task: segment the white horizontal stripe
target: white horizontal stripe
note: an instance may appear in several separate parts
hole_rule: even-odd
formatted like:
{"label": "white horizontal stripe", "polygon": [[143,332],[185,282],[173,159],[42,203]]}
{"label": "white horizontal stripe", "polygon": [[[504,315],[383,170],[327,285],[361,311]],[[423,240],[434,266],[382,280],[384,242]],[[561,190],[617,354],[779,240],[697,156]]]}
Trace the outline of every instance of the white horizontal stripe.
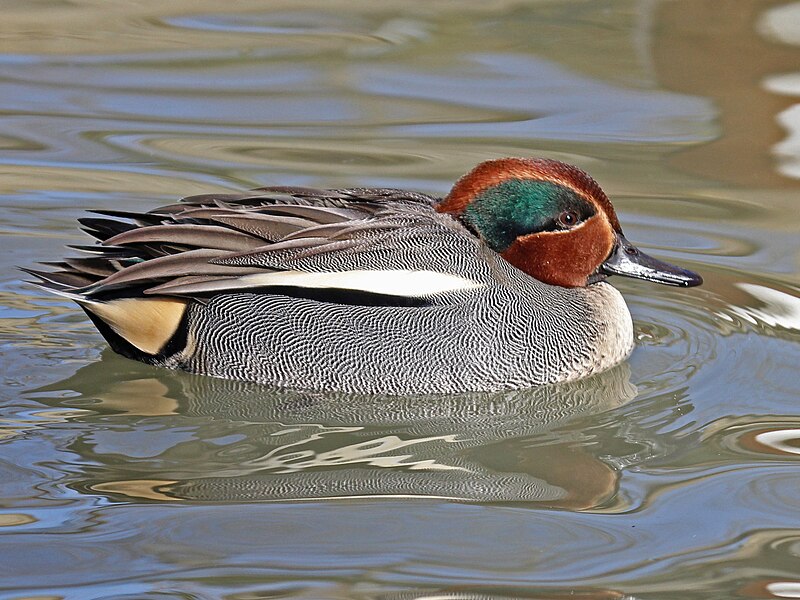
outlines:
{"label": "white horizontal stripe", "polygon": [[339,272],[313,272],[287,271],[248,275],[238,278],[233,285],[238,289],[244,287],[293,286],[307,288],[331,288],[352,290],[378,294],[408,297],[420,297],[454,291],[480,288],[482,284],[460,276],[425,270],[418,271],[404,270],[355,270]]}

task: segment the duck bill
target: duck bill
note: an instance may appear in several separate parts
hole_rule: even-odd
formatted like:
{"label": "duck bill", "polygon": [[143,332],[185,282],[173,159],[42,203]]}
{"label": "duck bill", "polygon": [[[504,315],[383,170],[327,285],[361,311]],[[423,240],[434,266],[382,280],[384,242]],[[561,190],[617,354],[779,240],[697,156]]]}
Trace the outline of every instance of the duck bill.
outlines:
{"label": "duck bill", "polygon": [[599,268],[602,273],[610,275],[619,275],[646,280],[667,285],[683,287],[691,287],[700,285],[703,281],[700,275],[691,271],[658,260],[642,252],[628,241],[621,233],[617,233],[617,243],[611,254]]}

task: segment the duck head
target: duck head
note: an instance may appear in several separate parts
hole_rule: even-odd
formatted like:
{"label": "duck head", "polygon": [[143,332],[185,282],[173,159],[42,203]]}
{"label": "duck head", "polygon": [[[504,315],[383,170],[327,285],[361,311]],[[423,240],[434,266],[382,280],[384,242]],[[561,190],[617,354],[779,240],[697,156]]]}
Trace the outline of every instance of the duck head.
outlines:
{"label": "duck head", "polygon": [[436,207],[437,211],[453,215],[473,231],[490,247],[502,255],[508,262],[542,282],[565,287],[582,287],[600,281],[613,274],[637,278],[673,286],[691,287],[703,283],[698,274],[658,260],[640,251],[625,238],[611,202],[597,183],[581,169],[558,161],[546,159],[505,158],[484,162],[458,180],[451,191]]}

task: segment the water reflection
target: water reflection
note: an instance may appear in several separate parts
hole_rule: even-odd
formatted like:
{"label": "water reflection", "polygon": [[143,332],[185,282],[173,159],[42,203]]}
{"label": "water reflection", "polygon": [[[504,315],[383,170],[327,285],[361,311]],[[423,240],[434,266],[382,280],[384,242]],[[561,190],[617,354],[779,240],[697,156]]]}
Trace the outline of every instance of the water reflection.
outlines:
{"label": "water reflection", "polygon": [[800,417],[789,415],[780,415],[760,416],[751,415],[745,418],[725,418],[708,426],[704,436],[706,444],[716,450],[716,462],[737,463],[744,457],[753,460],[765,461],[796,462],[800,459]]}
{"label": "water reflection", "polygon": [[72,390],[78,395],[60,403],[97,413],[76,417],[77,421],[96,425],[77,436],[70,446],[84,457],[104,466],[73,485],[95,492],[146,499],[175,499],[199,501],[246,501],[373,497],[414,497],[489,502],[535,502],[568,509],[585,509],[606,501],[615,493],[618,475],[615,468],[594,454],[575,431],[568,436],[557,431],[573,421],[621,406],[637,394],[626,365],[573,384],[494,394],[430,397],[395,397],[322,394],[267,388],[254,384],[152,369],[107,355],[100,361],[86,366],[64,381],[29,392],[31,398],[44,401],[55,392]]}
{"label": "water reflection", "polygon": [[634,600],[633,597],[612,589],[573,587],[562,589],[554,587],[544,587],[533,589],[529,586],[521,587],[506,586],[502,587],[483,585],[485,586],[471,586],[471,592],[464,591],[464,586],[459,586],[455,589],[443,588],[403,593],[389,594],[384,594],[377,596],[377,600],[563,600]]}
{"label": "water reflection", "polygon": [[[659,3],[657,10],[658,29],[654,33],[652,52],[654,66],[660,81],[670,89],[711,99],[718,108],[719,135],[709,143],[687,148],[671,157],[671,163],[685,172],[697,174],[710,179],[757,187],[762,186],[778,187],[797,185],[777,171],[772,149],[786,136],[776,117],[794,103],[792,99],[772,93],[761,85],[765,78],[776,73],[797,71],[798,51],[790,46],[772,43],[754,24],[769,15],[769,9],[781,2],[742,2],[738,0],[680,0]],[[737,68],[731,69],[718,69],[721,54]],[[714,35],[703,35],[709,23],[713,23]]]}
{"label": "water reflection", "polygon": [[771,582],[766,582],[764,587],[766,592],[771,595],[778,598],[800,598],[800,581],[769,581]]}

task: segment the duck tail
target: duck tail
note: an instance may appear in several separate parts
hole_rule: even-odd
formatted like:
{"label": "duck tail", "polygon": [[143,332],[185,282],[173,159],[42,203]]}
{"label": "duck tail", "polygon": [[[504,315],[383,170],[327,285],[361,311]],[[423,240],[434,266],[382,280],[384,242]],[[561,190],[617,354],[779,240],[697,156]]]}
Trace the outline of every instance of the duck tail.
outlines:
{"label": "duck tail", "polygon": [[95,283],[84,277],[64,270],[49,272],[20,267],[20,269],[37,279],[28,283],[55,295],[74,301],[85,311],[114,350],[121,354],[147,362],[153,362],[146,357],[161,357],[180,329],[189,300],[180,298],[160,296],[120,298],[103,300],[92,299],[87,293],[86,286]]}

